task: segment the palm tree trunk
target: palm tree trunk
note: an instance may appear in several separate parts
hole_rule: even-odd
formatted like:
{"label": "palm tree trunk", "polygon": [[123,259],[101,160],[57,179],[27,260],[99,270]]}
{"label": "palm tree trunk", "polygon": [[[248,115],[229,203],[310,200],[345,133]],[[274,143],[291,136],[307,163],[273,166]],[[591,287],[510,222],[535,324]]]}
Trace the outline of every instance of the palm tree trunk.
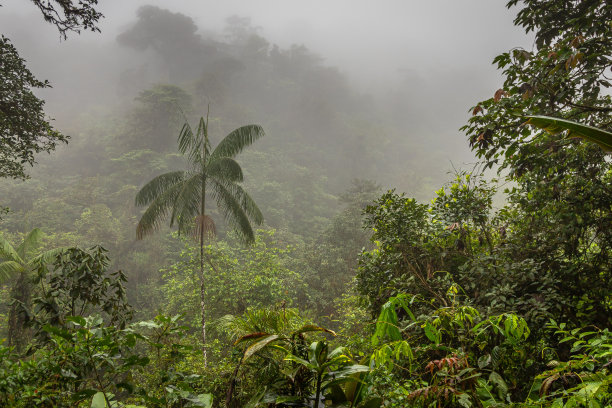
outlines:
{"label": "palm tree trunk", "polygon": [[[200,279],[201,283],[200,288],[200,298],[202,334],[202,349],[205,369],[207,366],[206,332],[205,300],[205,295],[204,262],[204,240],[205,236],[204,227],[206,193],[206,181],[204,173],[202,171],[201,198],[201,209],[200,242]],[[202,163],[203,169],[206,162],[206,147],[207,137],[206,126],[204,135],[205,139],[202,145]]]}
{"label": "palm tree trunk", "polygon": [[202,329],[201,327],[202,341],[202,347],[204,362],[204,366],[207,367],[207,360],[206,337],[206,329],[205,306],[205,288],[204,284],[203,263],[203,246],[201,243],[200,254],[200,278],[201,282],[200,287],[200,297],[201,317],[201,321]]}
{"label": "palm tree trunk", "polygon": [[202,223],[200,227],[200,267],[200,296],[201,318],[202,349],[204,361],[204,366],[207,367],[206,331],[205,302],[205,295],[204,262],[204,219],[203,219],[205,212],[205,179],[202,183],[201,209]]}

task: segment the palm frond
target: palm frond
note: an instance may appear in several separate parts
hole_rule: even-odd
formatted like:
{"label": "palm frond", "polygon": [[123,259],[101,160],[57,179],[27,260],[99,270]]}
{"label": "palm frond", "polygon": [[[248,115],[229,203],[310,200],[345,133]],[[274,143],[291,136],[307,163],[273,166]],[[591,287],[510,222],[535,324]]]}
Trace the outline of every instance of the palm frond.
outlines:
{"label": "palm frond", "polygon": [[194,217],[201,212],[200,203],[201,205],[201,201],[202,178],[200,174],[192,174],[183,184],[182,188],[177,194],[173,204],[170,222],[170,226],[173,226],[177,221],[179,233],[188,233],[191,229]]}
{"label": "palm frond", "polygon": [[135,198],[135,204],[138,206],[142,206],[147,205],[170,188],[183,180],[185,176],[185,171],[176,171],[172,172],[166,173],[156,177],[147,183],[137,194]]}
{"label": "palm frond", "polygon": [[250,222],[249,217],[243,208],[241,201],[234,195],[232,191],[222,184],[216,181],[212,181],[213,191],[213,195],[215,198],[219,209],[223,214],[226,221],[234,227],[243,241],[248,244],[253,243],[255,239],[255,236]]}
{"label": "palm frond", "polygon": [[22,264],[12,260],[0,263],[0,284],[5,283],[18,273],[22,272],[24,268]]}
{"label": "palm frond", "polygon": [[252,144],[252,143],[265,135],[265,133],[262,127],[258,125],[247,125],[236,129],[227,135],[217,146],[214,150],[211,155],[212,158],[225,157],[234,157],[246,147]]}
{"label": "palm frond", "polygon": [[220,185],[237,201],[241,208],[256,225],[262,225],[264,218],[260,210],[254,201],[246,191],[238,184],[221,179],[222,180],[210,177],[211,181],[218,185]]}
{"label": "palm frond", "polygon": [[20,263],[24,263],[22,259],[17,252],[9,242],[0,233],[0,260],[11,261],[11,260]]}
{"label": "palm frond", "polygon": [[193,166],[203,162],[203,155],[207,157],[210,153],[210,145],[208,137],[208,125],[202,116],[199,121],[198,126],[195,133],[189,124],[186,118],[178,138],[179,152],[184,155],[187,155],[189,161]]}
{"label": "palm frond", "polygon": [[211,159],[206,169],[209,176],[233,182],[242,182],[244,178],[243,173],[241,167],[233,158],[227,157],[221,157],[219,158]]}
{"label": "palm frond", "polygon": [[168,213],[169,209],[173,205],[178,194],[183,186],[184,181],[175,184],[167,189],[152,201],[147,209],[142,216],[137,226],[136,234],[138,240],[160,228],[163,220]]}
{"label": "palm frond", "polygon": [[22,259],[26,259],[26,253],[37,245],[41,238],[42,238],[43,234],[41,230],[37,228],[35,228],[27,235],[23,241],[18,247],[16,251]]}
{"label": "palm frond", "polygon": [[181,154],[185,155],[188,151],[192,150],[194,145],[197,143],[197,139],[193,130],[188,122],[186,118],[183,113],[185,122],[182,127],[178,137],[178,149]]}

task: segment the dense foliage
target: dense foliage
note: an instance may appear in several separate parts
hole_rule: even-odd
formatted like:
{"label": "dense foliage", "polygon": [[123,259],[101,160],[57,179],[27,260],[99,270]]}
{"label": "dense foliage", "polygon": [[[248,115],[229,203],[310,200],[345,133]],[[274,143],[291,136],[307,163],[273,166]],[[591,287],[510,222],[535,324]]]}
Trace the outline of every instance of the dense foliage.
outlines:
{"label": "dense foliage", "polygon": [[24,165],[34,163],[34,154],[40,152],[49,152],[55,149],[56,145],[67,140],[66,136],[53,129],[43,110],[44,101],[34,95],[33,90],[37,88],[45,88],[50,86],[49,82],[38,80],[29,70],[13,45],[8,38],[1,36],[0,41],[0,112],[0,177],[26,178]]}
{"label": "dense foliage", "polygon": [[[161,58],[164,74],[172,83],[135,88],[138,95],[129,113],[85,128],[92,137],[42,164],[42,172],[24,184],[2,183],[0,189],[12,211],[3,217],[0,239],[0,337],[0,405],[12,407],[308,407],[312,408],[447,407],[612,407],[612,166],[608,151],[587,137],[574,137],[581,126],[608,135],[612,127],[609,84],[612,7],[605,1],[509,1],[508,8],[521,5],[515,23],[536,35],[533,50],[517,48],[494,58],[504,76],[504,84],[491,98],[477,104],[463,130],[481,162],[469,171],[457,170],[428,203],[392,189],[383,193],[376,182],[354,178],[355,169],[338,158],[345,154],[361,164],[362,176],[377,166],[401,144],[372,140],[377,125],[338,71],[324,66],[305,47],[272,47],[246,19],[229,18],[225,43],[199,34],[191,17],[150,6],[140,8],[137,21],[118,38],[120,45]],[[101,15],[92,8],[97,1],[83,1],[80,9],[61,1],[66,19],[50,20],[61,29],[94,28]],[[87,174],[75,181],[56,160],[81,166]],[[187,122],[211,106],[216,116],[202,117],[194,130]],[[260,116],[266,126],[240,125]],[[236,160],[236,156],[264,134],[268,135]],[[7,155],[24,154],[15,146],[6,144]],[[498,179],[488,179],[488,168],[498,169]],[[213,147],[213,135],[230,133]],[[164,228],[166,217],[178,232]],[[187,170],[175,171],[187,157]],[[26,67],[13,51],[20,71]],[[3,87],[15,84],[1,77]],[[262,104],[254,95],[272,100]]]}

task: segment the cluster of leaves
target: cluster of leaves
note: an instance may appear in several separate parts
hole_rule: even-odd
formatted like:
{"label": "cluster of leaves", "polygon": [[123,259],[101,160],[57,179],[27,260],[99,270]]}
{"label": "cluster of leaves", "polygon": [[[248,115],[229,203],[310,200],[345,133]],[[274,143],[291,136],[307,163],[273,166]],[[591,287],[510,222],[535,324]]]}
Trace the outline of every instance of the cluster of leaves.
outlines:
{"label": "cluster of leaves", "polygon": [[58,143],[67,142],[67,137],[53,129],[43,110],[44,101],[34,95],[33,90],[50,87],[49,82],[38,80],[27,68],[24,61],[8,38],[0,36],[0,101],[0,177],[25,178],[25,165],[33,165],[35,153],[53,151]]}
{"label": "cluster of leaves", "polygon": [[390,296],[406,292],[421,295],[442,306],[448,305],[445,295],[446,290],[454,278],[462,287],[467,286],[457,276],[461,266],[474,257],[490,255],[495,241],[500,235],[490,218],[491,204],[495,189],[484,182],[482,178],[460,173],[453,182],[436,192],[437,196],[429,206],[390,191],[382,195],[375,204],[367,207],[365,211],[365,224],[374,231],[372,239],[376,245],[375,250],[362,252],[357,280],[360,293],[368,297],[373,315],[378,315],[381,306]]}
{"label": "cluster of leaves", "polygon": [[254,386],[257,391],[244,406],[253,407],[266,406],[329,407],[347,407],[376,408],[381,405],[382,399],[371,393],[371,388],[367,383],[369,369],[366,365],[356,364],[349,351],[344,347],[338,347],[330,351],[328,340],[322,339],[309,343],[306,336],[310,333],[324,333],[335,336],[333,331],[311,324],[297,326],[300,320],[295,314],[282,310],[275,313],[264,312],[250,313],[249,324],[245,326],[243,320],[233,321],[225,327],[236,327],[236,323],[244,328],[254,328],[258,330],[242,335],[233,343],[241,350],[239,360],[227,395],[226,406],[232,406],[233,396],[240,384],[235,382],[242,367],[247,370],[249,375],[259,379]]}
{"label": "cluster of leaves", "polygon": [[[48,333],[48,342],[26,360],[15,361],[10,349],[0,345],[3,362],[0,371],[0,401],[3,405],[16,407],[37,406],[45,407],[78,405],[86,402],[93,407],[131,407],[144,406],[159,407],[182,406],[187,402],[191,406],[212,407],[210,395],[198,393],[193,388],[199,377],[175,372],[174,368],[190,349],[184,344],[166,341],[184,336],[186,329],[178,324],[178,316],[171,318],[160,316],[151,321],[132,324],[123,329],[105,325],[102,317],[66,317],[66,326],[44,325],[43,330]],[[136,381],[144,376],[150,380],[143,382]]]}
{"label": "cluster of leaves", "polygon": [[103,247],[98,246],[91,248],[87,251],[77,248],[68,248],[61,251],[48,269],[45,264],[39,268],[33,283],[41,286],[41,295],[33,299],[33,309],[30,315],[31,323],[40,328],[48,324],[56,326],[64,326],[68,316],[86,316],[96,313],[102,313],[106,316],[109,323],[122,329],[132,319],[132,310],[127,301],[124,284],[128,280],[122,271],[108,272],[109,260]]}
{"label": "cluster of leaves", "polygon": [[[609,330],[578,328],[569,331],[564,323],[558,324],[552,319],[546,329],[563,338],[554,347],[540,346],[534,348],[530,341],[531,332],[525,320],[514,314],[508,313],[485,317],[474,308],[457,304],[452,295],[457,292],[452,289],[449,293],[452,306],[433,311],[429,316],[415,317],[411,310],[418,300],[415,296],[403,294],[389,299],[378,317],[372,343],[375,348],[371,356],[375,384],[387,398],[388,406],[403,406],[486,407],[518,406],[523,407],[605,407],[612,397],[612,374],[609,369],[612,355],[612,345]],[[400,310],[411,316],[407,319],[397,318]],[[567,360],[560,359],[560,354],[567,354]],[[572,349],[566,350],[563,346],[570,343]]]}

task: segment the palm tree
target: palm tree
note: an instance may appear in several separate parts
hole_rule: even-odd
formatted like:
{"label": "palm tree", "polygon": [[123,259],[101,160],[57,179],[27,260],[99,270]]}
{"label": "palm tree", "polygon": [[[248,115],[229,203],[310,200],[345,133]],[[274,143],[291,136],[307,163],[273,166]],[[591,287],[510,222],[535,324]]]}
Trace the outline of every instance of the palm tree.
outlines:
{"label": "palm tree", "polygon": [[45,251],[35,256],[31,256],[34,249],[38,244],[43,234],[37,227],[31,231],[17,248],[13,247],[10,242],[0,235],[0,284],[5,283],[16,277],[15,282],[11,290],[11,296],[14,300],[9,313],[9,346],[15,344],[19,349],[19,342],[15,342],[22,336],[25,323],[19,309],[22,305],[26,306],[29,303],[31,291],[31,275],[41,267],[53,261],[65,248],[57,248]]}
{"label": "palm tree", "polygon": [[214,221],[206,212],[207,197],[213,198],[228,223],[232,225],[245,243],[252,243],[255,238],[251,223],[261,224],[264,218],[256,204],[239,183],[243,181],[243,174],[240,165],[233,159],[242,150],[264,135],[263,129],[257,125],[242,126],[228,134],[213,150],[208,139],[208,115],[206,119],[201,117],[195,134],[187,121],[183,127],[178,138],[179,152],[188,157],[189,167],[188,171],[174,171],[156,177],[145,185],[136,195],[135,202],[137,206],[149,205],[137,225],[137,238],[141,239],[159,228],[166,217],[170,214],[170,226],[177,225],[179,233],[191,233],[199,240],[200,256],[200,300],[203,350],[206,363],[206,335],[204,266],[205,256],[212,269],[217,270],[204,250],[205,241],[214,235],[216,230]]}

